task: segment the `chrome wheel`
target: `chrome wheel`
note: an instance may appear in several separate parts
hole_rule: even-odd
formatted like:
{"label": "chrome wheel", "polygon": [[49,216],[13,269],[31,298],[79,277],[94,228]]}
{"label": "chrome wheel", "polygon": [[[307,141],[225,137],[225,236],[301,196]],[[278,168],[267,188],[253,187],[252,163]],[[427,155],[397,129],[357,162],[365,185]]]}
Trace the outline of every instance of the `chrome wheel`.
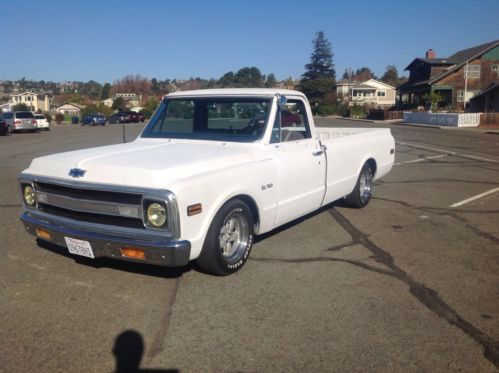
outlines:
{"label": "chrome wheel", "polygon": [[369,167],[366,167],[362,173],[361,173],[359,181],[359,196],[362,203],[366,203],[370,199],[373,187],[373,183],[372,185],[373,180],[371,171]]}
{"label": "chrome wheel", "polygon": [[245,251],[249,243],[249,239],[250,237],[248,223],[244,215],[240,213],[236,213],[229,216],[222,226],[219,233],[219,242],[223,257],[227,259],[233,259],[236,261],[240,259],[240,257]]}

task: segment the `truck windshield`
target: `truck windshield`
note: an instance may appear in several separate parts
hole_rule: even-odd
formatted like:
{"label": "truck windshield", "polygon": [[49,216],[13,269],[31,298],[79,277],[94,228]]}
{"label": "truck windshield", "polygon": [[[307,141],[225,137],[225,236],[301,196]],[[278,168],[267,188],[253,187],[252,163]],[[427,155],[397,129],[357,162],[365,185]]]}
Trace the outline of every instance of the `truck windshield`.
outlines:
{"label": "truck windshield", "polygon": [[183,98],[165,98],[143,132],[141,137],[150,138],[170,138],[244,142],[253,142],[258,140],[263,136],[271,106],[271,98],[218,97],[214,98]]}

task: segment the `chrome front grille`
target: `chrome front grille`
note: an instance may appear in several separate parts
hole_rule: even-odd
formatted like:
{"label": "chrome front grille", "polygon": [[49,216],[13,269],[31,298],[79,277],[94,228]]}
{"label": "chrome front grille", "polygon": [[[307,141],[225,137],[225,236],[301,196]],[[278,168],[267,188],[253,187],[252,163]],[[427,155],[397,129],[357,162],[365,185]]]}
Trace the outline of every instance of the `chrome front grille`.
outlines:
{"label": "chrome front grille", "polygon": [[[133,236],[134,232],[141,232],[149,235],[180,239],[180,221],[177,202],[175,196],[172,191],[114,185],[107,185],[55,179],[26,174],[22,174],[18,177],[21,188],[21,194],[25,185],[30,185],[34,189],[36,198],[36,206],[31,207],[24,204],[25,212],[29,214],[37,214],[46,219],[53,219],[62,224],[69,223],[80,228],[84,228]],[[151,202],[158,202],[166,206],[167,214],[167,224],[161,228],[153,228],[145,224],[144,208]]]}
{"label": "chrome front grille", "polygon": [[34,185],[39,211],[66,218],[93,223],[119,226],[132,228],[145,229],[143,222],[142,195],[133,193],[113,192],[101,190],[78,188],[62,185],[39,182],[35,182]]}

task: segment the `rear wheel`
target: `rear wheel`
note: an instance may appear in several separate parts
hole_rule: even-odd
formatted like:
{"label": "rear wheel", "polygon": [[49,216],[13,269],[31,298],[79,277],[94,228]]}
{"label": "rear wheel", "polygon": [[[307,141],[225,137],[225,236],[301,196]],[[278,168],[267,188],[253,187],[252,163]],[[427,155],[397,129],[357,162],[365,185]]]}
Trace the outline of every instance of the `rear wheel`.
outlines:
{"label": "rear wheel", "polygon": [[197,260],[197,262],[201,269],[213,274],[220,275],[229,275],[239,270],[245,263],[250,254],[253,242],[254,228],[254,221],[252,213],[249,207],[241,200],[235,199],[226,203],[217,213],[211,224],[206,237],[201,254]]}
{"label": "rear wheel", "polygon": [[365,163],[362,168],[354,189],[351,194],[345,197],[345,202],[348,206],[356,208],[361,208],[365,207],[368,203],[372,195],[373,189],[373,172],[369,163]]}

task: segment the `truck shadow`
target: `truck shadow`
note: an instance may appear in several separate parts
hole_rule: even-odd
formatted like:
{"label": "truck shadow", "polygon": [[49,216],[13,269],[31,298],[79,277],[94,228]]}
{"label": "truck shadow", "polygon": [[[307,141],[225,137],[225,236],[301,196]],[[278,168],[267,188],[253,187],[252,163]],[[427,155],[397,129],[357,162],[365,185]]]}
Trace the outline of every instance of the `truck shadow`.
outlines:
{"label": "truck shadow", "polygon": [[72,255],[63,247],[43,240],[37,239],[38,246],[44,249],[71,259],[79,264],[95,268],[110,268],[116,270],[129,272],[148,276],[164,278],[176,278],[180,277],[185,273],[190,271],[194,268],[191,263],[182,267],[165,267],[141,263],[139,262],[131,262],[106,258],[97,258],[93,259],[89,258],[76,256]]}
{"label": "truck shadow", "polygon": [[283,225],[269,232],[259,235],[255,236],[254,243],[258,243],[264,240],[280,233],[298,225],[331,209],[331,208],[342,207],[347,207],[342,199],[341,199],[324,206],[319,209],[312,212],[297,219]]}

